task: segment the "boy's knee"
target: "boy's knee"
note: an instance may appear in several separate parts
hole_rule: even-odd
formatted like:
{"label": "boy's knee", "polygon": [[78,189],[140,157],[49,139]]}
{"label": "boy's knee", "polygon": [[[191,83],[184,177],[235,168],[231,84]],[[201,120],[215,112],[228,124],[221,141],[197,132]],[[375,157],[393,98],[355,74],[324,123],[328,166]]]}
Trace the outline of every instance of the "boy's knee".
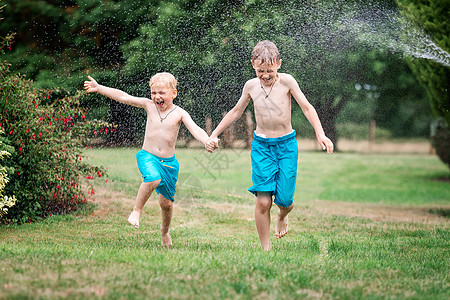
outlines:
{"label": "boy's knee", "polygon": [[162,179],[160,179],[153,181],[145,182],[141,183],[147,188],[153,190],[160,184],[161,180]]}
{"label": "boy's knee", "polygon": [[270,209],[272,205],[272,200],[271,196],[267,196],[269,197],[257,197],[257,203],[256,207],[261,211],[265,211],[270,210]]}
{"label": "boy's knee", "polygon": [[173,204],[173,202],[165,198],[161,197],[159,200],[159,202],[161,209],[166,210],[168,210],[172,208]]}

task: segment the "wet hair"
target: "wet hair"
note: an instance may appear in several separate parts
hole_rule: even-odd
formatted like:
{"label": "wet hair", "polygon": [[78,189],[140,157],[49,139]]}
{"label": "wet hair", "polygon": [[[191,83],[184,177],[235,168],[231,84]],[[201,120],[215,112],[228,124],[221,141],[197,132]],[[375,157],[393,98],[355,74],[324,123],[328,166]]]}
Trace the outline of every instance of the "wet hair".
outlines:
{"label": "wet hair", "polygon": [[171,74],[167,72],[160,72],[162,73],[157,73],[151,77],[149,84],[151,89],[153,84],[160,84],[164,85],[170,89],[176,89],[177,85],[177,81],[175,77]]}
{"label": "wet hair", "polygon": [[276,45],[272,42],[268,40],[264,40],[257,43],[252,52],[252,62],[259,60],[261,63],[276,64],[280,62],[280,54]]}

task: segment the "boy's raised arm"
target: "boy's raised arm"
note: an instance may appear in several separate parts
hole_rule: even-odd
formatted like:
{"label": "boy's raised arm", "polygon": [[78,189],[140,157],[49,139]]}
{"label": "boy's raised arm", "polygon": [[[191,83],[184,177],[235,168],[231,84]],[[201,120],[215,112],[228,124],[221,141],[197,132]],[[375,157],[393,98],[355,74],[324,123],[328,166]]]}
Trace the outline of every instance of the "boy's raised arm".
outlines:
{"label": "boy's raised arm", "polygon": [[144,107],[146,102],[150,100],[146,98],[136,97],[130,95],[125,92],[118,89],[112,88],[98,84],[96,80],[90,76],[88,76],[89,81],[84,81],[84,86],[85,90],[89,93],[96,92],[116,101],[119,102],[137,107]]}

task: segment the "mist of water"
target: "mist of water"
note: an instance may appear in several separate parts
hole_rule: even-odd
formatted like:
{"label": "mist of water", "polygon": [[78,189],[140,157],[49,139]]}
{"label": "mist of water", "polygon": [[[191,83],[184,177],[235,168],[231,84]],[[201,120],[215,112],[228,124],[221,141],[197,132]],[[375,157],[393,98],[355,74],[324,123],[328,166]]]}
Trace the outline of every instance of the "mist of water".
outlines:
{"label": "mist of water", "polygon": [[341,15],[337,25],[353,33],[357,40],[371,47],[379,47],[398,54],[405,56],[431,60],[445,66],[450,66],[450,54],[438,46],[437,46],[432,37],[425,32],[423,28],[404,17],[395,9],[385,8],[374,5],[367,6],[365,10],[359,10],[350,4],[342,4],[347,6],[346,13]]}

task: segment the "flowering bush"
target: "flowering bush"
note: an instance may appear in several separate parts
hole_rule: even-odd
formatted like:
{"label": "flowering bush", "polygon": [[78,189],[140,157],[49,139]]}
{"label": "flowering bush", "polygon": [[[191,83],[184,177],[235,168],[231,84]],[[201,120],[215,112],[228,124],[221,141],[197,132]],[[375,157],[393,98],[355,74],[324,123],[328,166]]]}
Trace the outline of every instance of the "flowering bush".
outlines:
{"label": "flowering bush", "polygon": [[36,220],[54,214],[64,214],[75,210],[81,204],[86,202],[85,188],[92,195],[93,190],[89,179],[104,174],[104,169],[90,165],[84,160],[83,149],[88,143],[91,136],[101,134],[107,134],[109,125],[101,121],[90,122],[86,120],[84,111],[79,104],[79,99],[83,93],[79,92],[73,96],[61,96],[61,92],[57,90],[38,90],[34,88],[32,82],[19,75],[10,75],[7,62],[0,62],[0,130],[3,130],[13,149],[10,156],[4,158],[5,170],[8,174],[10,181],[4,188],[4,194],[10,201],[13,194],[16,200],[14,206],[8,210],[8,214],[0,215],[0,223],[21,223]]}

